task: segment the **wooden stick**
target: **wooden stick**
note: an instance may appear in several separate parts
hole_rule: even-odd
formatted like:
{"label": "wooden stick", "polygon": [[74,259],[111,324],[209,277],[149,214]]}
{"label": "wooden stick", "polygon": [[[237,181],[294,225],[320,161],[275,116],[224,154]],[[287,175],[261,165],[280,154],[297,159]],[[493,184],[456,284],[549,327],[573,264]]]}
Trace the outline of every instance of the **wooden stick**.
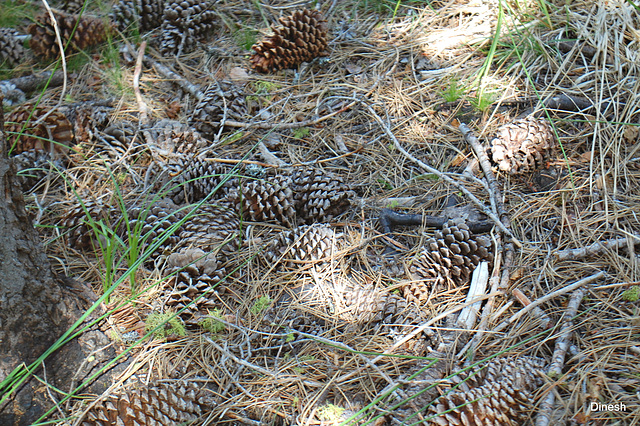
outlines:
{"label": "wooden stick", "polygon": [[463,309],[458,316],[457,323],[458,327],[463,329],[470,330],[474,327],[478,314],[480,310],[481,302],[473,302],[478,298],[485,295],[487,288],[487,284],[489,279],[488,262],[482,261],[477,266],[473,273],[469,291],[467,295],[465,303],[470,305]]}
{"label": "wooden stick", "polygon": [[640,243],[640,236],[630,234],[626,237],[597,242],[585,247],[576,249],[569,249],[558,251],[553,254],[558,261],[569,260],[576,260],[593,255],[596,255],[608,250],[618,249],[626,246],[631,243],[635,245]]}
{"label": "wooden stick", "polygon": [[141,42],[137,56],[133,80],[133,87],[139,109],[139,123],[141,127],[147,125],[149,121],[148,114],[148,106],[144,101],[141,94],[140,89],[139,81],[142,70],[142,66],[144,54],[147,44],[146,40]]}
{"label": "wooden stick", "polygon": [[[555,379],[561,376],[567,351],[573,332],[573,319],[576,315],[580,304],[586,292],[586,288],[578,288],[573,293],[568,304],[564,322],[557,337],[551,363],[547,372],[547,374],[550,378]],[[555,394],[552,387],[542,403],[536,418],[535,426],[547,426],[550,424],[552,412],[555,400]]]}
{"label": "wooden stick", "polygon": [[[550,325],[551,319],[542,309],[538,307],[534,307],[532,312],[536,317],[541,319],[541,327],[545,329]],[[522,291],[516,288],[512,292],[512,296],[520,302],[524,307],[529,306],[532,302]]]}

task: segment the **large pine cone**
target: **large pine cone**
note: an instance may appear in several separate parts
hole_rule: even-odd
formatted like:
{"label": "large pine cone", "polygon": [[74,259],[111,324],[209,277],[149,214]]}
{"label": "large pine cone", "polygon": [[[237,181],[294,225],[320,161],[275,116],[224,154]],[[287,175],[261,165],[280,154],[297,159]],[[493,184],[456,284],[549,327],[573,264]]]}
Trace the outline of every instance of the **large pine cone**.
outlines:
{"label": "large pine cone", "polygon": [[329,260],[331,256],[335,256],[340,249],[340,244],[341,234],[336,234],[332,228],[324,224],[316,224],[312,225],[303,225],[293,229],[283,231],[274,238],[267,246],[264,251],[264,257],[271,265],[280,262],[291,266],[296,265],[300,266],[305,263],[314,262],[321,260]]}
{"label": "large pine cone", "polygon": [[25,50],[21,38],[20,39],[21,34],[17,31],[11,28],[0,28],[0,64],[4,61],[11,67],[18,65],[22,60],[25,54]]}
{"label": "large pine cone", "polygon": [[404,287],[405,296],[411,300],[422,301],[428,298],[432,290],[440,291],[445,287],[453,287],[468,284],[473,271],[480,261],[485,260],[490,261],[492,258],[490,241],[486,237],[474,235],[462,219],[451,219],[444,224],[442,230],[436,231],[435,236],[428,241],[424,249],[414,261],[410,267],[410,271],[413,281],[408,285]]}
{"label": "large pine cone", "polygon": [[214,25],[215,13],[213,10],[213,2],[208,0],[169,0],[166,4],[161,27],[160,51],[164,54],[169,54],[178,55],[191,51],[195,46],[196,42],[212,32]]}
{"label": "large pine cone", "polygon": [[[67,46],[67,53],[83,50],[93,45],[102,43],[106,40],[109,29],[104,23],[102,19],[95,17],[73,15],[57,12],[54,15],[57,21],[63,46]],[[55,31],[48,14],[44,14],[35,18],[35,22],[28,27],[27,32],[31,35],[30,46],[33,51],[36,55],[45,59],[52,59],[57,58],[60,54],[60,49],[56,39]]]}
{"label": "large pine cone", "polygon": [[[221,183],[230,169],[221,164],[203,159],[193,156],[186,156],[177,159],[175,162],[169,165],[169,173],[173,178],[163,189],[167,194],[176,204],[193,203],[201,201],[215,190]],[[217,190],[216,199],[234,185],[235,180],[231,177]]]}
{"label": "large pine cone", "polygon": [[116,396],[111,396],[95,405],[87,414],[81,422],[81,426],[107,426],[116,425],[131,426],[135,425],[144,426],[162,426],[194,423],[206,410],[211,408],[213,399],[194,383],[182,380],[163,383],[157,383],[135,389]]}
{"label": "large pine cone", "polygon": [[[124,238],[128,238],[130,245],[132,242],[131,238],[137,238],[137,244],[141,254],[145,248],[157,242],[161,238],[167,237],[151,255],[148,259],[154,261],[159,255],[168,255],[174,251],[176,246],[180,243],[180,239],[181,225],[176,225],[184,217],[184,212],[180,210],[171,200],[165,199],[161,199],[140,207],[131,207],[127,212],[129,223],[127,227],[121,225],[119,228],[121,232],[125,232]],[[172,232],[171,228],[175,225],[177,226]]]}
{"label": "large pine cone", "polygon": [[[111,229],[108,222],[110,218],[111,208],[101,200],[97,200],[85,199],[82,204],[77,202],[75,206],[67,211],[58,224],[63,230],[68,229],[67,236],[70,246],[79,249],[87,250],[92,249],[100,249],[96,239],[96,229],[99,236],[103,230]],[[106,238],[111,237],[107,235]]]}
{"label": "large pine cone", "polygon": [[279,175],[268,180],[252,180],[243,182],[240,187],[232,189],[229,193],[229,199],[235,206],[237,211],[241,213],[241,217],[245,220],[260,222],[273,222],[287,226],[293,225],[296,213],[295,211],[293,195],[290,177]]}
{"label": "large pine cone", "polygon": [[57,153],[65,153],[74,140],[73,126],[63,113],[56,110],[49,114],[42,123],[38,123],[39,119],[50,111],[47,107],[39,106],[34,108],[33,104],[25,104],[16,109],[5,117],[5,131],[7,135],[7,141],[11,154],[18,154],[27,151],[34,150],[53,151]]}
{"label": "large pine cone", "polygon": [[143,130],[142,135],[146,143],[154,149],[158,151],[160,155],[170,157],[173,155],[194,155],[210,145],[209,141],[202,137],[202,135],[194,129],[184,124],[171,120],[161,120],[152,127]]}
{"label": "large pine cone", "polygon": [[51,179],[54,180],[59,174],[59,172],[65,170],[66,166],[62,159],[52,159],[50,152],[40,151],[27,151],[13,157],[13,161],[16,166],[17,170],[16,178],[24,193],[28,193],[40,183],[51,173]]}
{"label": "large pine cone", "polygon": [[206,136],[212,138],[217,134],[224,119],[227,120],[242,121],[247,113],[247,106],[243,91],[240,87],[232,83],[222,81],[211,84],[205,91],[203,98],[199,101],[194,110],[191,121],[195,128]]}
{"label": "large pine cone", "polygon": [[349,187],[340,177],[329,174],[321,170],[309,168],[295,171],[292,176],[292,180],[295,204],[298,215],[298,219],[305,223],[324,222],[330,221],[335,217],[341,214],[350,207],[350,200],[356,194]]}
{"label": "large pine cone", "polygon": [[238,248],[238,242],[236,238],[239,232],[240,226],[239,218],[236,212],[227,206],[223,205],[203,204],[200,208],[185,220],[179,235],[181,247],[191,247],[201,249],[207,252],[222,250],[223,253],[230,253],[234,251]]}
{"label": "large pine cone", "polygon": [[189,249],[170,255],[167,262],[169,266],[167,273],[171,275],[164,290],[165,306],[173,309],[177,312],[185,308],[179,315],[187,325],[196,325],[200,316],[207,314],[219,305],[219,300],[216,296],[218,290],[216,286],[224,279],[227,274],[225,269],[219,266],[215,254],[206,254],[202,249]]}
{"label": "large pine cone", "polygon": [[306,9],[301,11],[296,11],[292,15],[278,19],[281,25],[272,29],[274,34],[255,44],[252,48],[255,52],[250,59],[252,67],[262,74],[286,68],[294,68],[303,62],[310,61],[316,57],[327,56],[327,27],[325,19],[319,11]]}
{"label": "large pine cone", "polygon": [[502,126],[498,130],[498,134],[491,142],[492,159],[498,166],[500,170],[505,171],[513,175],[527,173],[543,166],[544,161],[548,158],[549,153],[554,146],[555,139],[552,127],[546,119],[527,116],[527,117]]}
{"label": "large pine cone", "polygon": [[[467,375],[472,377],[467,383],[463,383],[456,391],[444,395],[429,407],[429,416],[436,415],[427,422],[432,425],[457,425],[482,426],[486,425],[507,426],[523,423],[531,411],[532,397],[535,390],[541,385],[540,373],[545,361],[535,358],[521,357],[516,359],[506,358],[490,361],[484,370],[474,377],[468,372],[457,377],[457,381],[464,379]],[[481,369],[477,368],[473,372]]]}
{"label": "large pine cone", "polygon": [[131,29],[137,25],[139,32],[146,32],[157,28],[161,25],[163,16],[165,9],[165,0],[120,0],[114,5],[110,16],[112,21],[115,22],[119,30],[124,32]]}

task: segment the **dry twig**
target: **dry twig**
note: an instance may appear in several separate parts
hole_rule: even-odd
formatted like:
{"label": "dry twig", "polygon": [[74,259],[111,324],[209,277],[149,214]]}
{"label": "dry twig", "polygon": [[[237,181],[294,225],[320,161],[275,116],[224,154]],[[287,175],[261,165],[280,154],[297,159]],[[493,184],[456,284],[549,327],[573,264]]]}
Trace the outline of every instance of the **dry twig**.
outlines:
{"label": "dry twig", "polygon": [[596,255],[608,250],[613,250],[622,248],[630,244],[640,244],[640,236],[630,234],[628,237],[608,240],[594,243],[586,247],[575,249],[568,249],[555,252],[553,254],[558,261],[571,260],[577,260],[586,257]]}

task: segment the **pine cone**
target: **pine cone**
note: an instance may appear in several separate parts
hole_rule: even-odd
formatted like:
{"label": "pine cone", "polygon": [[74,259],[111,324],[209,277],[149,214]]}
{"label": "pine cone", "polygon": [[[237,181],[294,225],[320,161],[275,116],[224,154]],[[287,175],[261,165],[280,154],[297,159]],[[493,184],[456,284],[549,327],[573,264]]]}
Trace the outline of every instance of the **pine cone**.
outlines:
{"label": "pine cone", "polygon": [[303,225],[293,229],[283,231],[272,240],[264,250],[265,259],[272,264],[282,262],[290,266],[296,265],[300,266],[301,263],[315,262],[322,259],[327,260],[333,255],[336,255],[339,249],[341,234],[336,234],[331,227],[323,224],[315,224],[313,225]]}
{"label": "pine cone", "polygon": [[96,232],[91,224],[94,223],[99,232],[103,229],[99,222],[102,221],[102,225],[109,229],[108,223],[111,209],[100,200],[95,200],[87,199],[81,204],[78,202],[73,208],[69,209],[59,222],[59,226],[64,229],[68,229],[67,238],[71,247],[82,250],[99,249],[96,239]]}
{"label": "pine cone", "polygon": [[[49,152],[52,147],[55,153],[65,153],[69,146],[73,144],[74,138],[73,129],[71,124],[64,114],[56,110],[47,116],[42,123],[37,124],[38,120],[50,111],[47,107],[39,106],[34,108],[33,104],[24,104],[5,116],[5,131],[7,135],[7,142],[13,155],[32,150],[41,150]],[[51,145],[53,140],[53,148]]]}
{"label": "pine cone", "polygon": [[300,64],[321,56],[327,56],[326,50],[328,45],[327,38],[327,27],[325,19],[319,11],[306,9],[301,11],[297,11],[288,17],[280,18],[280,26],[272,28],[274,34],[255,44],[252,48],[255,52],[250,59],[252,67],[261,73],[273,72],[285,68],[294,68]]}
{"label": "pine cone", "polygon": [[[163,189],[167,194],[176,204],[193,203],[201,201],[216,189],[221,183],[230,170],[222,164],[210,161],[193,156],[186,156],[178,159],[172,164],[169,165],[170,174],[173,178]],[[235,180],[231,178],[218,189],[218,192],[214,195],[218,198],[234,185]]]}
{"label": "pine cone", "polygon": [[21,34],[17,31],[11,28],[0,28],[0,65],[4,60],[8,66],[12,67],[17,65],[22,61],[25,54],[25,50],[21,38]]}
{"label": "pine cone", "polygon": [[52,159],[50,152],[40,151],[27,151],[13,157],[12,159],[17,169],[16,178],[24,193],[29,193],[41,182],[49,175],[50,169],[52,173],[52,181],[57,177],[59,172],[65,170],[66,166],[64,161],[60,159]]}
{"label": "pine cone", "polygon": [[[227,274],[224,268],[219,267],[215,254],[206,254],[202,249],[189,249],[170,255],[167,262],[169,266],[167,274],[175,273],[169,280],[165,289],[165,305],[177,311],[187,307],[180,315],[187,325],[197,325],[200,313],[206,315],[210,310],[214,310],[218,305],[216,285],[225,278]],[[186,306],[193,301],[192,305]]]}
{"label": "pine cone", "polygon": [[114,5],[110,16],[112,21],[115,22],[119,30],[123,32],[131,29],[137,24],[139,32],[146,32],[157,28],[161,25],[163,16],[165,9],[165,0],[120,0]]}
{"label": "pine cone", "polygon": [[147,129],[143,130],[142,134],[147,144],[156,148],[162,154],[167,155],[184,154],[191,155],[196,154],[210,145],[209,141],[202,137],[202,135],[194,129],[188,126],[173,120],[161,120],[152,127]]}
{"label": "pine cone", "polygon": [[415,305],[399,295],[385,291],[381,291],[370,286],[366,286],[359,284],[354,285],[344,293],[345,302],[345,306],[349,307],[356,321],[372,322],[384,324],[415,324],[420,320],[421,316],[419,309]]}
{"label": "pine cone", "polygon": [[295,213],[293,195],[291,187],[291,181],[289,177],[280,175],[268,180],[253,180],[243,183],[239,189],[235,188],[230,191],[229,198],[244,219],[259,222],[273,222],[284,225],[290,226],[294,223]]}
{"label": "pine cone", "polygon": [[215,136],[218,132],[223,119],[227,120],[242,121],[247,114],[247,107],[245,98],[242,89],[236,85],[228,82],[220,81],[212,84],[205,90],[203,99],[199,101],[194,110],[191,120],[192,125],[199,131],[206,136],[211,138]]}
{"label": "pine cone", "polygon": [[215,14],[213,10],[213,2],[206,0],[169,0],[165,7],[161,29],[160,51],[164,54],[178,55],[191,51],[195,47],[196,42],[212,32],[214,26]]}
{"label": "pine cone", "polygon": [[321,170],[309,168],[295,171],[292,176],[292,180],[295,204],[299,219],[306,223],[323,222],[331,221],[335,217],[341,214],[350,207],[350,200],[355,194],[349,187],[340,177],[329,174]]}
{"label": "pine cone", "polygon": [[[430,419],[428,424],[437,425],[461,425],[478,426],[490,424],[499,426],[504,425],[523,424],[531,411],[532,395],[540,384],[538,371],[544,365],[541,360],[524,357],[520,359],[502,359],[489,362],[484,377],[476,378],[477,386],[467,390],[459,388],[455,391],[444,395],[429,407],[429,415],[437,416]],[[466,385],[475,384],[472,382]]]}
{"label": "pine cone", "polygon": [[81,422],[81,426],[105,426],[116,425],[131,426],[135,425],[146,426],[160,426],[185,424],[194,422],[207,410],[212,406],[213,399],[194,383],[182,380],[163,383],[157,383],[135,389],[116,396],[110,396],[105,400],[93,406]]}
{"label": "pine cone", "polygon": [[158,239],[163,238],[168,232],[172,233],[165,240],[151,255],[148,259],[152,261],[156,259],[161,255],[166,255],[172,253],[180,242],[181,225],[172,232],[169,229],[184,217],[184,212],[180,210],[171,200],[165,199],[161,199],[141,207],[132,207],[127,212],[129,220],[128,228],[124,226],[119,227],[120,232],[126,232],[123,238],[128,238],[130,243],[132,236],[136,235],[138,239],[137,244],[141,251],[155,243]]}
{"label": "pine cone", "polygon": [[464,221],[460,219],[451,219],[444,224],[442,230],[435,232],[435,238],[431,238],[427,243],[424,250],[412,263],[410,270],[413,280],[410,284],[404,287],[405,296],[410,300],[423,301],[428,298],[432,290],[439,291],[446,287],[458,286],[468,284],[473,271],[480,261],[492,259],[490,241],[485,237],[473,235]]}
{"label": "pine cone", "polygon": [[[63,46],[70,46],[66,49],[67,54],[75,51],[83,50],[93,45],[102,43],[106,40],[109,29],[100,18],[94,17],[71,15],[59,12],[53,12],[59,27],[61,39]],[[36,55],[45,59],[52,59],[57,58],[60,54],[59,46],[56,40],[55,31],[48,14],[44,14],[35,18],[35,22],[28,27],[27,32],[31,35],[30,46],[33,51]]]}
{"label": "pine cone", "polygon": [[204,204],[194,214],[187,219],[183,225],[179,236],[181,247],[192,247],[204,250],[208,252],[220,250],[227,254],[232,252],[238,248],[238,241],[234,238],[238,236],[240,226],[240,222],[237,213],[229,207],[222,205]]}
{"label": "pine cone", "polygon": [[500,170],[505,171],[513,175],[521,174],[530,172],[537,168],[542,167],[554,145],[555,138],[552,127],[546,119],[527,116],[527,117],[502,126],[498,130],[498,135],[491,142],[492,159],[498,166]]}

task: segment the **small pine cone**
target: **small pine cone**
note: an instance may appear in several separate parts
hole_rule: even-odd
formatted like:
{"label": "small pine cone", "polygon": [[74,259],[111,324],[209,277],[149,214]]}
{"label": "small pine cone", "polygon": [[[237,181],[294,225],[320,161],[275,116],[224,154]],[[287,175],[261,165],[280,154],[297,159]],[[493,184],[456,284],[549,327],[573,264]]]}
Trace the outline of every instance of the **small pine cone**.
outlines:
{"label": "small pine cone", "polygon": [[300,11],[295,11],[292,15],[279,19],[280,26],[272,28],[274,34],[255,44],[252,48],[255,52],[250,59],[252,67],[262,74],[286,68],[294,68],[304,62],[310,61],[316,57],[327,56],[326,50],[328,45],[327,36],[327,26],[325,20],[320,11],[305,9]]}
{"label": "small pine cone", "polygon": [[6,64],[12,67],[18,65],[22,60],[25,54],[25,50],[23,44],[20,33],[12,28],[0,28],[0,64],[5,60]]}
{"label": "small pine cone", "polygon": [[466,391],[471,388],[482,386],[488,383],[493,383],[505,380],[510,380],[519,389],[535,390],[537,383],[537,377],[541,374],[546,363],[544,359],[526,356],[519,356],[517,357],[506,357],[496,358],[467,370],[459,372],[451,378],[452,383],[458,384],[458,390],[462,391]]}
{"label": "small pine cone", "polygon": [[214,27],[215,13],[213,10],[213,2],[206,0],[168,0],[166,4],[161,27],[160,45],[159,48],[163,54],[169,54],[178,55],[191,51],[195,46],[197,41],[202,39],[211,33]]}
{"label": "small pine cone", "polygon": [[474,235],[463,220],[451,219],[444,224],[442,230],[435,232],[435,237],[428,240],[425,249],[412,265],[410,270],[415,280],[431,280],[437,285],[448,283],[455,285],[462,285],[467,284],[473,271],[480,261],[485,260],[490,261],[492,258],[490,241],[486,237]]}
{"label": "small pine cone", "polygon": [[202,137],[202,135],[194,129],[188,126],[173,120],[162,120],[150,128],[143,130],[142,135],[148,145],[158,149],[160,153],[165,155],[186,154],[195,154],[199,152],[210,145],[209,141]]}
{"label": "small pine cone", "polygon": [[91,408],[80,424],[84,426],[134,425],[149,426],[188,424],[196,421],[204,412],[209,410],[213,404],[213,399],[194,383],[184,380],[179,380],[163,383],[155,383],[135,389],[119,395],[108,397]]}
{"label": "small pine cone", "polygon": [[119,30],[123,32],[130,30],[137,25],[139,32],[146,32],[157,28],[161,25],[165,7],[165,0],[119,0],[113,7],[110,17],[113,22],[115,22]]}
{"label": "small pine cone", "polygon": [[60,6],[60,10],[62,10],[67,13],[71,13],[74,14],[79,13],[82,9],[83,5],[84,7],[85,0],[65,0]]}
{"label": "small pine cone", "polygon": [[498,166],[500,170],[516,175],[530,172],[537,168],[543,167],[544,163],[554,145],[555,138],[552,127],[546,119],[527,116],[527,117],[502,126],[498,130],[498,134],[491,142],[492,159]]}
{"label": "small pine cone", "polygon": [[214,310],[217,306],[216,287],[227,275],[225,268],[220,268],[215,255],[211,253],[207,254],[202,249],[188,249],[170,255],[167,262],[169,266],[168,273],[176,273],[170,277],[164,291],[166,299],[165,305],[177,311],[187,307],[180,315],[187,325],[197,325],[200,314],[206,315],[209,310]]}
{"label": "small pine cone", "polygon": [[483,377],[474,379],[481,384],[469,388],[475,382],[466,383],[455,391],[444,395],[429,407],[429,415],[437,416],[429,419],[429,424],[436,425],[501,425],[509,426],[515,424],[523,424],[531,410],[532,395],[540,384],[539,371],[543,364],[540,360],[525,357],[523,360],[505,359],[490,361],[487,367]]}
{"label": "small pine cone", "polygon": [[291,226],[294,223],[295,213],[293,194],[291,187],[291,181],[289,177],[280,175],[268,180],[253,180],[242,183],[241,187],[232,189],[229,194],[229,200],[233,203],[244,219],[259,222],[273,222],[287,226]]}
{"label": "small pine cone", "polygon": [[230,253],[238,248],[238,243],[235,237],[237,237],[240,229],[240,223],[239,218],[236,212],[227,206],[222,205],[204,204],[193,215],[186,219],[183,225],[179,237],[181,247],[192,247],[204,250],[208,252],[220,250],[224,253]]}
{"label": "small pine cone", "polygon": [[223,119],[227,120],[242,121],[247,114],[247,107],[246,102],[242,88],[232,83],[221,81],[212,84],[205,90],[203,98],[199,101],[194,110],[191,120],[192,125],[200,132],[208,137],[214,137],[218,132]]}
{"label": "small pine cone", "polygon": [[353,315],[356,321],[372,322],[384,324],[414,324],[419,320],[421,316],[417,307],[402,297],[393,293],[383,292],[369,286],[360,285],[356,285],[344,292],[345,306],[349,308]]}
{"label": "small pine cone", "polygon": [[[145,246],[148,247],[167,234],[174,225],[184,217],[184,212],[179,210],[177,206],[170,200],[166,199],[162,199],[141,207],[133,207],[128,209],[127,213],[129,221],[128,227],[120,225],[119,230],[128,234],[123,236],[131,241],[132,236],[137,236],[138,240],[138,247],[143,250]],[[180,238],[181,226],[178,226],[148,259],[155,260],[158,256],[170,254],[180,242]]]}
{"label": "small pine cone", "polygon": [[283,231],[268,244],[264,251],[265,258],[269,263],[274,264],[278,262],[282,262],[290,266],[304,263],[315,262],[322,259],[327,260],[336,255],[339,250],[342,234],[336,234],[331,227],[324,224],[316,224],[312,225],[303,225],[293,229]]}
{"label": "small pine cone", "polygon": [[73,144],[74,138],[73,127],[64,114],[56,110],[49,114],[42,123],[37,124],[38,120],[51,110],[46,107],[39,106],[34,108],[33,104],[24,104],[5,116],[5,131],[7,135],[7,143],[12,154],[18,154],[26,151],[35,150],[50,151],[52,147],[54,152],[61,153],[66,152],[69,146]]}
{"label": "small pine cone", "polygon": [[354,197],[355,193],[349,189],[349,187],[340,177],[329,174],[321,170],[309,168],[295,171],[292,176],[292,186],[298,218],[305,223],[323,222],[327,222],[346,211],[350,206],[350,199]]}
{"label": "small pine cone", "polygon": [[[61,39],[63,46],[67,46],[68,43],[67,53],[83,50],[93,45],[102,43],[106,40],[109,29],[100,18],[83,15],[82,17],[58,12],[53,12],[59,27]],[[44,14],[35,18],[35,22],[28,27],[27,32],[31,35],[30,46],[33,51],[36,55],[45,59],[52,59],[57,58],[60,54],[59,46],[56,40],[55,31],[48,14]]]}
{"label": "small pine cone", "polygon": [[64,161],[60,159],[52,159],[50,152],[40,151],[27,151],[12,157],[12,159],[17,169],[16,178],[24,193],[28,193],[32,190],[49,175],[50,169],[52,173],[51,179],[53,180],[58,176],[58,172],[65,170],[66,166]]}
{"label": "small pine cone", "polygon": [[[229,169],[223,165],[193,156],[186,156],[177,159],[175,162],[169,165],[169,175],[174,178],[161,190],[167,191],[167,196],[177,204],[192,203],[199,202],[213,192],[224,179]],[[231,177],[220,187],[215,195],[219,197],[235,184]]]}
{"label": "small pine cone", "polygon": [[109,225],[104,222],[109,220],[111,209],[100,200],[83,200],[82,204],[78,203],[72,208],[67,211],[58,224],[62,229],[68,229],[67,237],[70,246],[80,250],[99,249],[96,239],[96,232],[91,224],[93,221],[100,232],[101,228],[100,221],[105,225]]}

